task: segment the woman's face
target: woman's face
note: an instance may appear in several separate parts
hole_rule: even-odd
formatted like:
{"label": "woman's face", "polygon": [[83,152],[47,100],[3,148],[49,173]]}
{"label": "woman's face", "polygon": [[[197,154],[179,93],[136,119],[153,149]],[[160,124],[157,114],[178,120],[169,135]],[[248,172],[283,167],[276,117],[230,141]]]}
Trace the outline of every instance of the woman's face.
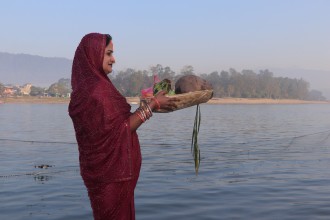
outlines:
{"label": "woman's face", "polygon": [[113,44],[111,40],[110,42],[105,49],[104,56],[103,65],[103,69],[106,74],[108,74],[112,72],[112,65],[115,63],[115,59],[113,55]]}

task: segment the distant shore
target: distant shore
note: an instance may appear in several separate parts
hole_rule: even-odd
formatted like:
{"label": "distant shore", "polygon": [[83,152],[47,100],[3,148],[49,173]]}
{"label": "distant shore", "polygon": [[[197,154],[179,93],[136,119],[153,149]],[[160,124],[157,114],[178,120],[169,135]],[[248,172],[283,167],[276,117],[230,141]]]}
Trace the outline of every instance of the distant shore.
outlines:
{"label": "distant shore", "polygon": [[[310,101],[290,99],[263,99],[243,98],[213,98],[206,103],[208,104],[330,104],[330,101]],[[42,104],[68,104],[71,98],[48,97],[38,97],[26,96],[24,97],[14,97],[0,98],[0,103],[20,103],[25,104],[23,103]],[[139,97],[127,97],[128,103],[133,104],[139,104]]]}
{"label": "distant shore", "polygon": [[23,103],[41,104],[68,104],[70,100],[70,98],[51,97],[44,97],[26,96],[22,96],[18,97],[12,97],[0,98],[0,103],[20,103],[25,104]]}
{"label": "distant shore", "polygon": [[330,104],[330,101],[308,101],[304,100],[288,99],[272,99],[244,98],[213,98],[206,103],[211,104]]}
{"label": "distant shore", "polygon": [[[308,101],[304,100],[286,99],[267,99],[247,98],[212,98],[206,103],[209,104],[330,104],[330,101]],[[139,98],[137,97],[127,97],[128,102],[131,103],[139,103]]]}

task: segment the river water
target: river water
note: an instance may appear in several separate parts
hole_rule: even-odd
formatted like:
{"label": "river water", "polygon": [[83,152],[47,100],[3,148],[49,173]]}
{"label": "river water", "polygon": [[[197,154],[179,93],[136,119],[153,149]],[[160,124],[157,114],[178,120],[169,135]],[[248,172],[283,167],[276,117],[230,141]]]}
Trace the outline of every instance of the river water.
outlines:
{"label": "river water", "polygon": [[[193,107],[170,113],[156,114],[138,130],[142,150],[143,162],[140,178],[135,192],[136,212],[137,219],[281,219],[330,219],[330,105],[214,105],[202,104],[201,109],[202,117],[199,138],[199,144],[201,151],[201,162],[198,176],[195,175],[193,159],[190,151],[191,137],[196,107]],[[0,104],[0,219],[20,220],[31,219],[35,220],[54,219],[93,219],[87,193],[79,173],[78,152],[71,120],[68,116],[66,104]],[[48,169],[37,168],[43,164],[51,165]]]}

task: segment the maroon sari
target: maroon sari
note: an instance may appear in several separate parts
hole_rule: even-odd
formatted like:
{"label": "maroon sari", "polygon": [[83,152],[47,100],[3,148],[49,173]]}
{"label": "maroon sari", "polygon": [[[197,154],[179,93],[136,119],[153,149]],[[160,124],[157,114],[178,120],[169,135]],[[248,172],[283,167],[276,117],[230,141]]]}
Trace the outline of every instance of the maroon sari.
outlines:
{"label": "maroon sari", "polygon": [[101,34],[94,33],[84,36],[77,48],[73,62],[72,73],[72,88],[73,90],[69,107],[69,114],[72,119],[75,130],[79,151],[80,171],[88,192],[95,219],[135,219],[134,200],[134,191],[139,175],[141,164],[141,156],[140,147],[137,134],[130,131],[129,119],[131,107],[126,100],[113,85],[103,70],[102,66],[104,53],[106,45],[106,36]]}

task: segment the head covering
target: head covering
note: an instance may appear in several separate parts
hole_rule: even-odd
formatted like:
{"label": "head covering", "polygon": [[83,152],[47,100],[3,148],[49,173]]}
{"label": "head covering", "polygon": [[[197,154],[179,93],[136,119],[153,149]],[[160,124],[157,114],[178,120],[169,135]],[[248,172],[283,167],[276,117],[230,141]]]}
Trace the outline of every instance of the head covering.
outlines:
{"label": "head covering", "polygon": [[[81,174],[86,185],[94,185],[97,183],[104,183],[128,180],[139,174],[141,160],[140,157],[140,148],[136,132],[130,132],[129,119],[131,107],[114,86],[105,73],[102,66],[106,44],[106,39],[105,35],[97,33],[91,33],[83,37],[76,50],[72,68],[72,77],[71,81],[73,90],[69,107],[69,114],[72,119],[74,126],[79,149],[79,155]],[[138,150],[133,152],[132,156],[132,149]],[[137,161],[132,160],[133,156]]]}

